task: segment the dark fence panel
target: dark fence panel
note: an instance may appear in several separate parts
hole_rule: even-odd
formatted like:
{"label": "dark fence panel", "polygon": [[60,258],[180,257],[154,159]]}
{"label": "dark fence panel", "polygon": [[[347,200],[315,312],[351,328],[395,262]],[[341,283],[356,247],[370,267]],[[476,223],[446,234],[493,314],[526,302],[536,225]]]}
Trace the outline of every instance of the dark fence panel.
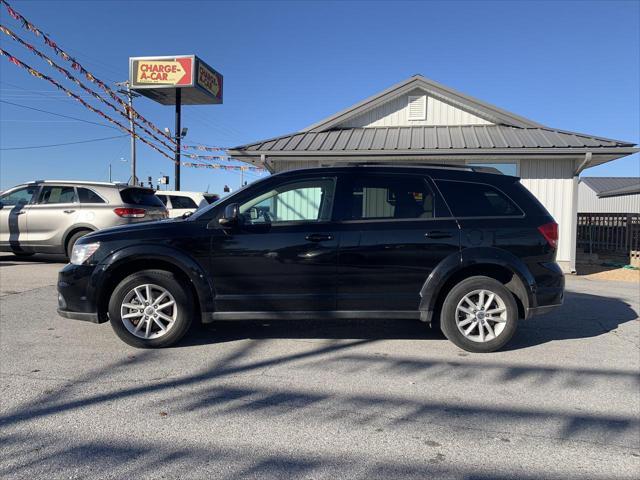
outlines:
{"label": "dark fence panel", "polygon": [[622,214],[578,213],[577,241],[577,247],[587,253],[607,253],[627,255],[633,250],[640,250],[640,214]]}

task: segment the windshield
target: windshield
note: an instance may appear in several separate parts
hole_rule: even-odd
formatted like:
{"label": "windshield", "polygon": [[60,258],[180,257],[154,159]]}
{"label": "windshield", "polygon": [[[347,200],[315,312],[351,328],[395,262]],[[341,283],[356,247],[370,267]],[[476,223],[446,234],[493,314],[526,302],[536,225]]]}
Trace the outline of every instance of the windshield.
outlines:
{"label": "windshield", "polygon": [[266,177],[255,181],[244,186],[227,196],[222,198],[207,206],[201,208],[197,210],[194,214],[189,217],[189,220],[196,220],[204,218],[207,218],[209,212],[218,205],[222,202],[232,199],[243,192],[250,187],[253,187],[270,178],[270,176],[266,176]]}

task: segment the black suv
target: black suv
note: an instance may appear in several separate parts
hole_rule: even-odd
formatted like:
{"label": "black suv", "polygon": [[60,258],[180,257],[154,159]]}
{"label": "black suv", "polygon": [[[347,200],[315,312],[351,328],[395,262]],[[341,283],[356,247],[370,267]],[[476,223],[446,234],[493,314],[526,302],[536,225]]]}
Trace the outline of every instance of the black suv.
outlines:
{"label": "black suv", "polygon": [[109,321],[120,339],[136,347],[164,347],[179,341],[195,318],[207,323],[219,320],[333,318],[411,318],[440,327],[450,341],[470,352],[489,352],[500,348],[512,337],[519,321],[563,303],[564,277],[555,260],[558,230],[553,218],[517,178],[472,167],[362,164],[290,171],[265,178],[185,218],[111,228],[85,236],[75,245],[70,264],[59,273],[59,313],[64,317],[100,323]]}

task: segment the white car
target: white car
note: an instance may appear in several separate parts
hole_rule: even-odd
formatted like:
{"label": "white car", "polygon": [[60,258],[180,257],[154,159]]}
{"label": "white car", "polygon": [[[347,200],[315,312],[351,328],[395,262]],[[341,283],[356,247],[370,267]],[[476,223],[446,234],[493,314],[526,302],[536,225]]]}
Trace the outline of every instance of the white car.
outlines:
{"label": "white car", "polygon": [[199,192],[177,191],[168,191],[160,190],[155,193],[166,207],[169,213],[169,218],[176,218],[181,216],[188,212],[193,213],[198,209],[208,205],[218,200],[220,196],[216,194]]}

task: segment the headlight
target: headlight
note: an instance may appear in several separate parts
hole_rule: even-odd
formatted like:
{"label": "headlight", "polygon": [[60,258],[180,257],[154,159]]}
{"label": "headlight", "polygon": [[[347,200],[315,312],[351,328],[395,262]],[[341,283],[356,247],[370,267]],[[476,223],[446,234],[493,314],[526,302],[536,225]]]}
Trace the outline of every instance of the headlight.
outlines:
{"label": "headlight", "polygon": [[73,248],[72,253],[70,260],[70,263],[76,265],[81,265],[85,263],[98,249],[100,245],[99,241],[94,243],[82,244],[75,244]]}

